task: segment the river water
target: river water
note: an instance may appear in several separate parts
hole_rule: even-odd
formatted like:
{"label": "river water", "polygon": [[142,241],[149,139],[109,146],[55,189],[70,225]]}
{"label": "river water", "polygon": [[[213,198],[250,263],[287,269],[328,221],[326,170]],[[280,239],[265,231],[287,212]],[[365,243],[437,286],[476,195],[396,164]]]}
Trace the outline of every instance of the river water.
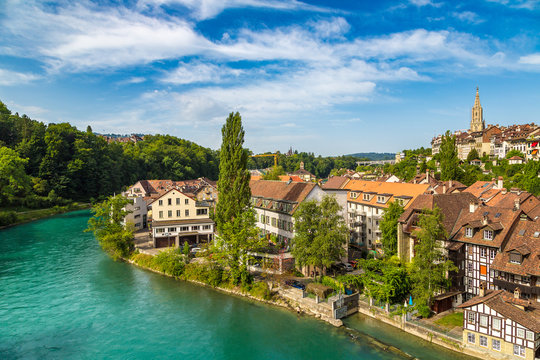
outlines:
{"label": "river water", "polygon": [[455,359],[457,354],[429,344],[397,330],[361,316],[350,317],[346,325],[357,330],[337,329],[321,321],[292,313],[288,311],[158,275],[121,262],[114,262],[102,252],[91,234],[83,232],[89,216],[89,211],[78,211],[0,231],[0,359],[101,359],[105,358],[138,359],[345,359],[403,359],[408,358],[373,344],[370,335],[387,344],[395,344],[404,351],[420,359]]}

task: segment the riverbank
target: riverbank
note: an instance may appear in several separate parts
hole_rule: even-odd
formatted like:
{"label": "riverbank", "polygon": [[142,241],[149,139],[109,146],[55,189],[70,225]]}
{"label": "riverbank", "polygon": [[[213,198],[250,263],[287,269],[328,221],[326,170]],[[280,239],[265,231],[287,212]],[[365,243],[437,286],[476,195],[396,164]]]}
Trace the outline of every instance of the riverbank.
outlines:
{"label": "riverbank", "polygon": [[30,210],[20,211],[16,211],[10,210],[6,211],[0,208],[0,213],[5,214],[10,214],[9,216],[11,219],[9,223],[4,225],[0,225],[0,229],[4,229],[6,228],[23,224],[33,221],[76,210],[83,210],[91,208],[91,203],[79,203],[75,202],[67,205],[61,206],[56,205],[56,206],[49,208]]}
{"label": "riverbank", "polygon": [[[179,276],[175,276],[147,265],[142,261],[138,261],[132,257],[128,259],[124,258],[121,260],[149,271],[209,288],[228,294],[246,298],[267,304],[276,306],[287,309],[298,314],[302,314],[322,320],[336,327],[342,327],[344,323],[340,320],[331,318],[322,314],[315,309],[304,302],[298,301],[293,297],[284,295],[285,290],[279,287],[271,292],[271,297],[267,298],[260,296],[256,296],[238,286],[227,287],[209,284],[208,282],[192,279],[183,275]],[[486,359],[486,355],[464,345],[459,341],[422,327],[402,320],[400,316],[392,317],[364,304],[359,306],[359,313],[392,326],[398,329],[416,337],[460,354]],[[390,344],[381,343],[382,347],[397,353],[401,351]],[[139,254],[137,255],[143,255],[143,259],[147,260],[153,255]],[[272,284],[265,283],[269,288]],[[354,329],[346,328],[349,331]]]}
{"label": "riverbank", "polygon": [[319,311],[314,307],[291,296],[284,296],[283,291],[279,286],[276,288],[274,283],[263,281],[255,281],[247,287],[235,286],[227,282],[219,282],[220,270],[212,269],[201,263],[194,263],[186,264],[185,267],[192,267],[182,269],[181,274],[175,275],[170,273],[178,270],[178,268],[172,268],[169,263],[169,271],[165,270],[163,265],[159,265],[154,261],[156,257],[152,255],[142,254],[135,254],[128,258],[122,258],[122,260],[139,267],[159,274],[211,288],[225,293],[247,298],[268,304],[286,308],[298,314],[303,314],[311,316],[324,321],[336,327],[342,326],[343,322],[338,319],[334,319]]}

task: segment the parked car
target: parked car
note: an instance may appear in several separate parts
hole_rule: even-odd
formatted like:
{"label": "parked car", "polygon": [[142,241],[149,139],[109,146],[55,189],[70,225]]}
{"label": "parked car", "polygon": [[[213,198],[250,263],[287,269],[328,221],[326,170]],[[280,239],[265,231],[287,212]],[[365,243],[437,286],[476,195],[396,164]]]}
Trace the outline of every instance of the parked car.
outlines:
{"label": "parked car", "polygon": [[191,249],[191,253],[194,255],[203,250],[199,247],[196,247]]}
{"label": "parked car", "polygon": [[354,270],[354,267],[349,263],[345,263],[344,262],[343,267],[345,270],[345,271],[349,272]]}
{"label": "parked car", "polygon": [[284,282],[286,283],[285,284],[290,286],[296,288],[303,290],[305,290],[305,285],[296,280],[288,280]]}

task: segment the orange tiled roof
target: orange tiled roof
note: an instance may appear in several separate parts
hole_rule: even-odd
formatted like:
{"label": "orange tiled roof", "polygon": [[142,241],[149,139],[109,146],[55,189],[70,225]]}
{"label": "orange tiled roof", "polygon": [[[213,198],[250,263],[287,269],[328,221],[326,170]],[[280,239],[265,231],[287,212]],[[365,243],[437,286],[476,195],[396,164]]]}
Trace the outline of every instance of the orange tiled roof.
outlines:
{"label": "orange tiled roof", "polygon": [[[383,208],[387,208],[390,202],[394,201],[396,196],[403,196],[412,198],[412,200],[421,194],[426,193],[430,185],[426,184],[393,183],[360,180],[351,180],[343,187],[349,191],[347,197],[348,201],[366,205],[369,205]],[[371,193],[389,196],[388,200],[384,203],[377,203],[377,196],[374,196],[368,201],[363,200],[362,193]],[[351,192],[359,193],[356,198],[351,198]],[[405,210],[413,202],[409,201],[405,206]]]}

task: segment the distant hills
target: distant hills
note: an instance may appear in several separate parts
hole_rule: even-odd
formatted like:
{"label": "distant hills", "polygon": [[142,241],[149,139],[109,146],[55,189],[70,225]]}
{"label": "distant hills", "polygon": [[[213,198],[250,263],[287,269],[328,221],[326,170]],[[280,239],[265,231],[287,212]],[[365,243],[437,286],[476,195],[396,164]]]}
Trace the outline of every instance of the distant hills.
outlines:
{"label": "distant hills", "polygon": [[359,153],[349,154],[345,156],[350,156],[360,158],[366,158],[370,160],[391,160],[395,159],[395,153],[384,153],[369,152],[365,153]]}

